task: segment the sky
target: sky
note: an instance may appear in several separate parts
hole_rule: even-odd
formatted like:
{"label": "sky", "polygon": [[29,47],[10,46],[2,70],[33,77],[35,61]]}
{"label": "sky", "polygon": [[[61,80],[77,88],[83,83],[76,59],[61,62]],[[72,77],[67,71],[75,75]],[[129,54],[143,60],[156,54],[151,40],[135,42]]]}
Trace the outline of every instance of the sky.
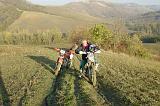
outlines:
{"label": "sky", "polygon": [[[35,4],[46,5],[63,5],[70,2],[85,1],[89,1],[87,0],[27,0],[30,1]],[[118,3],[136,3],[146,5],[160,5],[160,0],[102,0],[104,1]],[[93,0],[91,0],[89,0],[91,1]],[[97,0],[94,0],[95,1]]]}

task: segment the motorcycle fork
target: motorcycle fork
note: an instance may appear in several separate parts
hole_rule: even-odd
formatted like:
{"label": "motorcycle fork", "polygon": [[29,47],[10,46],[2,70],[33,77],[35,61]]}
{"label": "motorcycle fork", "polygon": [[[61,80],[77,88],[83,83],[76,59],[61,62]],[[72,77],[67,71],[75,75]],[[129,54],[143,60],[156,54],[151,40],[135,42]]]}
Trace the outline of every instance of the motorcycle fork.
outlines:
{"label": "motorcycle fork", "polygon": [[55,75],[57,76],[59,73],[62,67],[62,63],[58,62],[55,69]]}
{"label": "motorcycle fork", "polygon": [[87,63],[87,69],[88,67],[87,71],[89,72],[87,72],[90,79],[91,79],[91,77],[93,73],[92,71],[91,71],[93,67],[92,66],[92,62],[91,61]]}

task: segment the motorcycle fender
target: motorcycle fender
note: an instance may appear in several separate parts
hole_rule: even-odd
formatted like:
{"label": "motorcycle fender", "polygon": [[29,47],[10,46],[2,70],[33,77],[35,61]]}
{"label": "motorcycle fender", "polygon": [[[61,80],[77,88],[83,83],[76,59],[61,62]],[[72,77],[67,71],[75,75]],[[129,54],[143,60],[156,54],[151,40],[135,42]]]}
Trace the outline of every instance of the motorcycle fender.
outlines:
{"label": "motorcycle fender", "polygon": [[73,59],[73,56],[75,55],[71,54],[70,55],[70,59]]}
{"label": "motorcycle fender", "polygon": [[61,57],[59,57],[57,61],[57,63],[61,63],[62,65],[63,61],[63,58]]}

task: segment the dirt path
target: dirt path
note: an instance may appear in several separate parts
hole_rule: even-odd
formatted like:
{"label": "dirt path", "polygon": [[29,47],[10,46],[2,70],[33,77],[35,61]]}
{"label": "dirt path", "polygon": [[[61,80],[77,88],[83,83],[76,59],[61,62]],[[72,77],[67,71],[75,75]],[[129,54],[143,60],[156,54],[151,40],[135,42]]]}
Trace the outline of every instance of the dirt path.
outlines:
{"label": "dirt path", "polygon": [[111,92],[107,91],[107,92],[109,95],[106,95],[105,88],[104,90],[101,82],[100,84],[101,80],[99,78],[97,79],[98,81],[97,87],[93,87],[85,78],[81,78],[77,77],[79,76],[78,68],[75,68],[78,66],[77,62],[79,61],[75,60],[76,61],[73,68],[69,69],[65,69],[55,80],[53,83],[54,84],[51,89],[53,89],[52,90],[48,96],[46,97],[45,102],[46,106],[48,106],[55,105],[53,106],[60,105],[65,105],[84,106],[109,106],[118,104],[115,102],[120,100],[118,99],[120,98],[114,98],[114,96],[110,98],[109,96],[110,95],[114,95],[114,92]]}
{"label": "dirt path", "polygon": [[68,105],[81,106],[85,105],[92,106],[109,106],[109,102],[103,97],[101,95],[92,85],[82,78],[78,78],[78,75],[76,71],[72,70],[68,70],[58,76],[55,80],[54,83],[52,90],[52,91],[45,99],[45,103],[42,104],[47,106],[54,105]]}

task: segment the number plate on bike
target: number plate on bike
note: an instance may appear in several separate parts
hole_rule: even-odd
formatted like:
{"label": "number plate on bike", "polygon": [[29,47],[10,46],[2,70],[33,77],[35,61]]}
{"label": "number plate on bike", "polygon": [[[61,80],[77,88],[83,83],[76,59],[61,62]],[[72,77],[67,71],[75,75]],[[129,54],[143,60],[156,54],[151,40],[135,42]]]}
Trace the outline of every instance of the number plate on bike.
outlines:
{"label": "number plate on bike", "polygon": [[95,62],[95,60],[94,53],[89,53],[88,56],[87,56],[90,61]]}

